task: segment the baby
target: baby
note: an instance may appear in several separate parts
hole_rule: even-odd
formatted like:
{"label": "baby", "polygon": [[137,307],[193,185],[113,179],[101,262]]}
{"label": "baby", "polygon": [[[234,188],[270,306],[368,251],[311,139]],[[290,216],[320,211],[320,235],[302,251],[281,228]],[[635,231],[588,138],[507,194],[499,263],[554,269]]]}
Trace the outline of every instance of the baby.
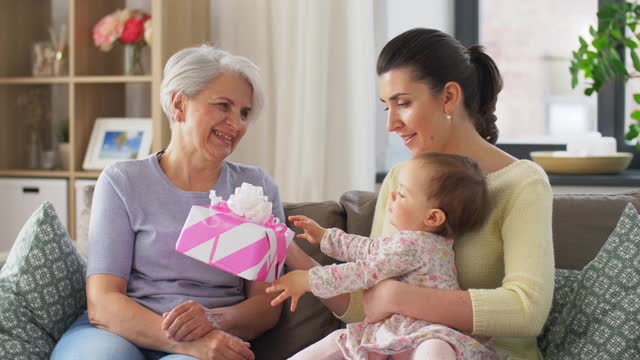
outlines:
{"label": "baby", "polygon": [[[459,289],[454,259],[453,240],[483,224],[490,212],[486,181],[477,163],[465,157],[438,153],[424,153],[407,162],[398,175],[398,186],[391,196],[389,211],[391,224],[400,231],[396,234],[375,239],[345,233],[338,229],[324,229],[312,220],[303,216],[292,216],[288,219],[305,232],[297,236],[320,246],[323,253],[347,263],[316,267],[308,271],[292,271],[272,283],[266,293],[282,292],[271,302],[275,306],[292,297],[291,311],[295,311],[299,298],[308,291],[319,297],[327,298],[371,287],[384,279],[393,278],[417,286],[452,290]],[[477,338],[442,325],[395,314],[377,323],[355,323],[333,333],[324,339],[295,355],[292,359],[387,359],[425,359],[429,358],[448,359],[480,358],[485,359],[497,358],[497,354],[489,348],[488,338]]]}

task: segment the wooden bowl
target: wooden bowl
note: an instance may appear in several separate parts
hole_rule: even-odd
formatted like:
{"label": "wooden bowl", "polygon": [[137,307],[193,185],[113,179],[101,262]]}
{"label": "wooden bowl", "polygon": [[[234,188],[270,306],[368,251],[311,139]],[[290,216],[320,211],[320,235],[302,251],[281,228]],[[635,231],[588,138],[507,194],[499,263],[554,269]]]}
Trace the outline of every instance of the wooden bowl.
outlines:
{"label": "wooden bowl", "polygon": [[540,165],[547,173],[564,174],[616,174],[625,170],[629,165],[633,157],[633,153],[621,152],[604,156],[569,156],[568,153],[561,151],[537,151],[530,153],[532,160]]}

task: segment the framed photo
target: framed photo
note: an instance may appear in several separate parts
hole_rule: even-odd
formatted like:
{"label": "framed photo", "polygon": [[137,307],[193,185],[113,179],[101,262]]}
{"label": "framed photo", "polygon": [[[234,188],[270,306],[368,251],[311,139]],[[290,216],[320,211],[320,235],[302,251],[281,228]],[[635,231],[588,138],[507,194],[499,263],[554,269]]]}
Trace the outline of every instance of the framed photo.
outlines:
{"label": "framed photo", "polygon": [[152,122],[150,118],[97,118],[92,131],[91,136],[84,159],[83,166],[83,170],[100,170],[118,161],[128,160],[141,159],[149,155],[151,147],[152,129]]}

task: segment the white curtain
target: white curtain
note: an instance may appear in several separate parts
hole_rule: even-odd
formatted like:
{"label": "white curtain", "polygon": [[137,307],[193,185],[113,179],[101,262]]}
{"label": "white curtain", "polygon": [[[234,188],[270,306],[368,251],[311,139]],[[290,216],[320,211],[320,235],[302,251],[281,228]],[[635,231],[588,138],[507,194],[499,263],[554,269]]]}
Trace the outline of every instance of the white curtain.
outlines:
{"label": "white curtain", "polygon": [[373,6],[371,1],[351,0],[212,0],[212,39],[215,44],[232,52],[248,57],[259,65],[266,84],[267,105],[261,118],[251,125],[245,137],[232,156],[231,160],[260,166],[269,172],[279,185],[281,196],[284,201],[314,201],[336,199],[348,189],[373,190],[375,181],[374,127],[384,125],[375,123],[376,90],[373,18]]}

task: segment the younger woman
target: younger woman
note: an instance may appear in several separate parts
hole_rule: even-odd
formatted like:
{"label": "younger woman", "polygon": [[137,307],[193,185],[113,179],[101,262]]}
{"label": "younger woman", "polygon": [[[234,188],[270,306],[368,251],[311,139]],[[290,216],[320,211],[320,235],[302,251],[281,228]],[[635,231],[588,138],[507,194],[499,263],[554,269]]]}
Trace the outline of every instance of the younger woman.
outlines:
{"label": "younger woman", "polygon": [[[308,271],[294,271],[277,280],[267,289],[268,293],[283,291],[271,304],[275,306],[292,296],[291,311],[295,311],[298,300],[305,292],[311,291],[318,297],[327,298],[362,289],[366,289],[387,278],[395,278],[413,285],[441,289],[459,289],[455,265],[452,237],[461,235],[483,224],[489,212],[488,195],[485,179],[478,165],[470,159],[461,156],[435,153],[419,154],[401,169],[398,186],[393,194],[389,209],[392,224],[400,231],[394,235],[374,240],[359,236],[347,234],[338,229],[325,229],[304,216],[293,216],[289,219],[305,231],[299,237],[320,246],[325,254],[348,263],[313,268]],[[391,355],[395,359],[438,359],[495,358],[496,354],[486,346],[488,339],[475,338],[445,326],[415,319],[397,314],[371,325],[363,322],[349,324],[345,330],[338,330],[321,341],[297,354],[293,359],[365,359],[386,358]]]}

